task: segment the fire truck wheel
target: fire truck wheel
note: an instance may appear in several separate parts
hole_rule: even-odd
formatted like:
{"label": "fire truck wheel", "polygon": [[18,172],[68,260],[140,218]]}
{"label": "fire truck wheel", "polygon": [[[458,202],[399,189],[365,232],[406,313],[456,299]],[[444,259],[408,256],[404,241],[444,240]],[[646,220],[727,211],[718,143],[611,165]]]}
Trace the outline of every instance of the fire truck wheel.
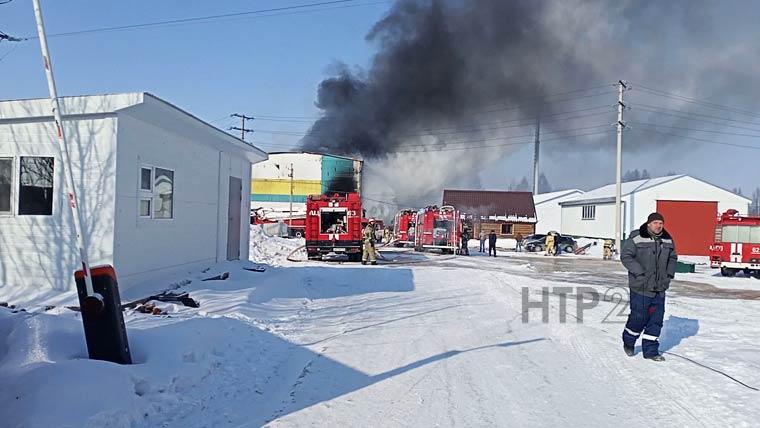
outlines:
{"label": "fire truck wheel", "polygon": [[729,268],[721,267],[721,275],[727,277],[733,277],[738,271],[738,269]]}
{"label": "fire truck wheel", "polygon": [[751,272],[749,268],[745,268],[744,270],[743,268],[743,273],[745,277],[749,278],[751,276]]}
{"label": "fire truck wheel", "polygon": [[297,238],[301,238],[303,237],[303,233],[300,231],[296,231],[298,232],[295,232],[294,236]]}

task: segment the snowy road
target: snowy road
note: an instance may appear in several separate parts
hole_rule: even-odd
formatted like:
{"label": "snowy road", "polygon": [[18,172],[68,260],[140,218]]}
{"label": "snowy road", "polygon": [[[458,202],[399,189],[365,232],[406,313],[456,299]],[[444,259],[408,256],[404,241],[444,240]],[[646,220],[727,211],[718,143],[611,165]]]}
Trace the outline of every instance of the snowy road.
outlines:
{"label": "snowy road", "polygon": [[[521,322],[521,286],[538,286],[524,277],[489,271],[476,272],[452,267],[387,268],[389,285],[411,275],[414,289],[324,299],[318,286],[331,278],[344,282],[357,275],[354,269],[333,268],[326,278],[310,278],[308,309],[290,340],[314,352],[278,410],[273,426],[300,426],[314,424],[326,426],[369,425],[384,426],[534,426],[580,425],[601,426],[655,423],[659,426],[749,425],[758,419],[758,410],[750,410],[758,394],[692,364],[672,357],[666,366],[624,356],[618,340],[620,325],[595,322],[560,324],[554,311],[548,324],[540,323],[540,310],[527,325]],[[743,374],[758,379],[749,366]],[[606,315],[610,308],[604,308],[595,315]],[[675,336],[668,343],[682,339]]]}
{"label": "snowy road", "polygon": [[[80,359],[86,352],[76,338],[82,325],[71,313],[28,315],[0,311],[0,338],[7,338],[0,351],[0,405],[10,416],[10,426],[186,427],[407,426],[712,426],[755,426],[760,418],[759,393],[709,369],[670,354],[664,364],[624,356],[619,337],[627,311],[619,296],[583,312],[584,323],[576,322],[575,289],[567,290],[568,322],[559,322],[561,298],[556,292],[542,295],[542,287],[591,287],[612,297],[605,281],[591,281],[594,263],[562,260],[562,268],[547,272],[543,262],[503,257],[433,258],[431,262],[367,267],[350,264],[292,263],[282,260],[290,248],[271,244],[273,250],[255,255],[275,265],[263,273],[246,272],[237,264],[227,264],[231,279],[219,282],[194,281],[185,288],[202,303],[200,310],[167,305],[171,318],[129,313],[127,320],[136,365],[120,366]],[[678,291],[670,296],[661,348],[722,371],[751,386],[760,387],[760,332],[757,325],[760,301],[716,299]],[[542,309],[529,309],[529,322],[523,322],[523,287],[532,303],[549,299],[548,322],[542,322]],[[101,398],[97,404],[84,405],[76,392]],[[603,276],[625,279],[612,268],[596,268]]]}

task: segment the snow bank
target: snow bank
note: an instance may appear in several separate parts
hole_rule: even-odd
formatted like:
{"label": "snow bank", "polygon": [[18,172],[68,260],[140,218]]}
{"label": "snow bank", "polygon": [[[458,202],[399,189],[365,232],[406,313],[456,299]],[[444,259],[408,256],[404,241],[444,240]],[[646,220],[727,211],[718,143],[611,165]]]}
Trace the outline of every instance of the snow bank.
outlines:
{"label": "snow bank", "polygon": [[[0,308],[0,382],[0,405],[4,427],[114,427],[155,426],[152,419],[158,415],[181,426],[183,408],[203,404],[193,402],[197,397],[192,391],[197,388],[214,388],[224,395],[224,385],[218,381],[242,376],[252,389],[265,383],[267,370],[285,355],[287,345],[249,325],[230,318],[170,318],[131,313],[127,320],[134,364],[126,366],[88,359],[80,318],[75,314],[57,315],[16,313]],[[224,421],[223,415],[209,415],[208,426]]]}
{"label": "snow bank", "polygon": [[261,226],[253,225],[250,229],[251,238],[249,248],[249,259],[255,262],[269,264],[277,266],[287,263],[286,257],[297,248],[305,244],[305,239],[290,239],[267,235]]}

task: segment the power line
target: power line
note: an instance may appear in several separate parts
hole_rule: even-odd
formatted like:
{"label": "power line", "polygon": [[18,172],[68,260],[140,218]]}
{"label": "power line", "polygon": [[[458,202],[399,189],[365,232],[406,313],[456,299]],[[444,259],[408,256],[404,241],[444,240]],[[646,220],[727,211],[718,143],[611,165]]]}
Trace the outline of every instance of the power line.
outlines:
{"label": "power line", "polygon": [[[751,125],[760,126],[760,122],[751,121],[734,119],[688,111],[678,110],[660,106],[654,106],[646,104],[640,103],[634,103],[633,106],[642,108],[642,109],[651,111],[656,113],[660,113],[660,110],[665,111],[669,111],[678,113],[682,115],[700,117],[721,120],[729,122],[742,123]],[[628,106],[632,105],[629,102]],[[728,126],[734,126],[732,125],[725,125]]]}
{"label": "power line", "polygon": [[[415,148],[413,147],[428,148],[437,145],[443,145],[447,146],[461,144],[467,144],[491,141],[498,141],[532,137],[535,135],[531,133],[532,134],[505,136],[489,137],[474,139],[455,141],[442,141],[434,143],[403,144],[399,146],[402,148]],[[561,134],[563,133],[611,126],[608,124],[602,124],[600,125],[596,125],[584,127],[554,131],[548,131],[544,134]]]}
{"label": "power line", "polygon": [[[332,0],[305,4],[239,12],[166,20],[135,24],[108,27],[104,27],[82,30],[58,33],[48,35],[48,38],[52,37],[71,36],[95,33],[115,31],[131,30],[198,23],[205,23],[221,19],[259,15],[268,13],[292,11],[302,9],[315,8],[322,6],[350,3],[357,0]],[[387,0],[375,2],[341,6],[341,8],[387,3]],[[36,36],[30,36],[23,39],[28,40],[36,39]],[[317,10],[325,10],[323,9],[314,9]]]}
{"label": "power line", "polygon": [[[383,153],[420,153],[450,151],[497,147],[526,144],[531,144],[532,141],[486,145],[463,147],[450,147],[454,145],[480,143],[491,141],[496,141],[511,140],[525,138],[532,138],[534,134],[526,134],[524,135],[518,135],[499,137],[494,137],[470,140],[446,142],[442,142],[438,144],[405,144],[400,147],[401,149],[410,148],[419,148],[423,150],[388,150]],[[608,124],[597,125],[547,132],[545,134],[564,134],[584,130],[596,129],[611,126]],[[562,137],[541,139],[547,141],[564,140],[571,138],[594,135],[599,135],[607,133],[612,131],[599,131],[575,135],[563,135]],[[444,147],[434,147],[440,145]]]}
{"label": "power line", "polygon": [[694,121],[705,124],[711,124],[723,127],[739,129],[757,132],[760,132],[760,130],[753,128],[746,127],[737,125],[733,125],[700,118],[693,118],[686,115],[676,114],[663,111],[658,111],[654,109],[649,109],[642,106],[641,110],[649,112],[678,118],[683,120]]}
{"label": "power line", "polygon": [[269,115],[260,115],[254,114],[254,117],[261,118],[259,119],[265,118],[286,119],[303,119],[316,120],[322,117],[318,116],[291,116]]}
{"label": "power line", "polygon": [[[526,100],[541,99],[549,97],[561,96],[598,89],[614,86],[614,84],[606,84],[602,85],[599,85],[567,91],[526,98],[522,98],[519,104],[527,104]],[[264,115],[254,114],[254,117],[261,120],[268,119],[285,119],[312,120],[316,120],[326,117],[324,116],[303,116],[281,115]],[[504,101],[490,104],[486,104],[480,107],[489,107],[502,105],[506,103]],[[513,109],[520,108],[520,105],[511,105],[508,109]],[[607,93],[600,93],[598,94],[592,94],[587,97],[599,96]],[[578,97],[567,99],[569,100],[578,99]],[[502,110],[494,110],[498,112]],[[514,104],[511,101],[510,104]]]}
{"label": "power line", "polygon": [[11,36],[1,31],[0,32],[0,43],[1,41],[20,42],[24,40],[24,39],[19,38]]}
{"label": "power line", "polygon": [[608,95],[616,92],[617,91],[606,91],[602,92],[557,100],[553,100],[538,104],[531,104],[527,103],[523,102],[513,106],[509,107],[500,108],[491,110],[481,110],[483,111],[475,110],[468,113],[472,114],[475,113],[479,114],[486,113],[493,113],[507,111],[516,109],[525,108],[527,104],[531,107],[538,107],[543,105],[560,103],[570,101],[574,101],[580,99],[591,98],[600,96],[604,95]]}
{"label": "power line", "polygon": [[680,101],[699,105],[718,110],[722,110],[755,117],[760,117],[758,113],[729,106],[698,99],[677,94],[653,88],[638,84],[636,87],[650,94]]}
{"label": "power line", "polygon": [[629,123],[638,125],[658,128],[662,128],[683,130],[697,132],[701,132],[736,136],[747,137],[760,138],[760,134],[749,134],[721,131],[701,129],[684,127],[664,125],[654,123],[634,122],[629,122]]}
{"label": "power line", "polygon": [[[489,145],[476,146],[452,148],[433,149],[412,151],[393,151],[388,153],[421,153],[436,152],[455,151],[468,150],[481,149],[494,148],[517,145],[531,144],[535,143],[531,140],[527,141]],[[597,135],[610,134],[614,132],[610,130],[608,131],[595,132],[573,135],[567,135],[562,137],[545,139],[542,138],[542,143],[546,141],[556,141],[565,140],[572,138]],[[533,137],[533,134],[528,137]]]}
{"label": "power line", "polygon": [[641,131],[651,133],[692,140],[710,144],[722,145],[743,148],[756,150],[760,150],[760,146],[754,146],[731,143],[717,141],[675,134],[649,129],[634,129],[634,131]]}
{"label": "power line", "polygon": [[21,44],[15,44],[12,48],[7,51],[4,55],[0,56],[0,62],[1,62],[7,57],[15,51]]}
{"label": "power line", "polygon": [[[534,115],[510,120],[502,121],[486,122],[482,124],[473,124],[460,127],[430,128],[425,132],[421,133],[392,135],[391,138],[422,137],[440,135],[448,135],[486,131],[490,131],[507,128],[514,128],[534,126],[533,123],[526,124],[506,125],[516,122],[535,119]],[[541,120],[548,123],[589,117],[612,113],[612,105],[603,105],[594,107],[569,111],[543,116]],[[293,131],[278,130],[256,129],[257,132],[271,134],[276,134],[294,136],[319,136],[321,133],[308,133]],[[611,109],[607,112],[599,112],[567,117],[557,118],[557,116],[579,112],[602,109],[601,108]],[[476,126],[491,125],[501,124],[501,126],[496,126],[484,128],[475,128]],[[459,130],[451,132],[431,132],[434,131],[447,131],[449,130]],[[544,119],[554,117],[554,119]]]}
{"label": "power line", "polygon": [[259,116],[255,116],[257,120],[263,121],[282,122],[304,123],[314,123],[315,120],[318,120],[318,118],[313,120],[307,119],[289,119],[271,118]]}

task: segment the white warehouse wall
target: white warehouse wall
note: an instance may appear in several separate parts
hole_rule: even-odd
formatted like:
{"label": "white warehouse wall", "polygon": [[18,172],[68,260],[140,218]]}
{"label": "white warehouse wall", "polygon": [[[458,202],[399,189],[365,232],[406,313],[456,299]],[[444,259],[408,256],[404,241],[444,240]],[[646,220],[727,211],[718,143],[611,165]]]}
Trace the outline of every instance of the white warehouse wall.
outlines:
{"label": "white warehouse wall", "polygon": [[689,176],[683,177],[640,191],[630,195],[630,203],[633,214],[629,219],[627,226],[630,230],[638,229],[646,220],[647,216],[657,209],[657,200],[694,201],[713,201],[718,202],[718,211],[715,216],[732,208],[738,210],[740,214],[746,215],[748,211],[748,201],[744,198],[734,194],[728,191]]}
{"label": "white warehouse wall", "polygon": [[[605,203],[607,204],[596,204],[595,215],[595,220],[582,220],[582,205],[564,206],[562,209],[562,234],[577,236],[583,236],[599,238],[614,238],[615,226],[615,204]],[[624,200],[621,214],[622,224],[625,224],[626,212],[626,204]],[[624,237],[627,231],[623,230]]]}
{"label": "white warehouse wall", "polygon": [[[36,216],[22,215],[0,216],[0,287],[9,289],[0,291],[5,300],[13,301],[16,296],[27,297],[75,289],[73,273],[78,267],[78,253],[71,212],[67,202],[62,162],[53,123],[30,118],[28,123],[0,124],[0,157],[14,157],[13,210],[18,210],[19,156],[37,156],[54,157],[54,182],[53,211],[51,216]],[[115,145],[116,121],[114,115],[103,114],[64,122],[74,169],[73,174],[83,216],[84,235],[89,243],[88,250],[91,264],[111,264],[113,255],[114,193],[116,168]],[[45,105],[49,106],[49,100],[41,100]],[[38,99],[27,103],[40,103]]]}
{"label": "white warehouse wall", "polygon": [[559,203],[577,198],[582,195],[582,191],[567,191],[567,194],[562,195],[564,191],[552,192],[559,195],[544,201],[541,200],[543,195],[539,194],[534,196],[537,220],[536,227],[536,233],[546,233],[553,230],[562,233],[562,209]]}

